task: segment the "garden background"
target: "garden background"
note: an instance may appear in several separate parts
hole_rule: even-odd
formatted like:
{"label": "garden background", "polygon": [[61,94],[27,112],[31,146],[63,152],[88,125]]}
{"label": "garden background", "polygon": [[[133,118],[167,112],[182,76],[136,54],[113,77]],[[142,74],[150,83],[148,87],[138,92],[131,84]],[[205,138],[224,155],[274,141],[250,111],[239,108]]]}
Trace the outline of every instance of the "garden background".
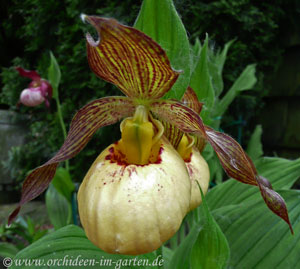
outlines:
{"label": "garden background", "polygon": [[[31,70],[37,70],[42,77],[46,79],[48,72],[50,50],[55,55],[62,74],[59,91],[62,112],[67,128],[76,110],[94,99],[110,95],[118,95],[118,90],[112,85],[100,80],[90,71],[87,61],[84,35],[87,30],[93,33],[93,29],[80,21],[80,13],[102,15],[115,18],[127,25],[134,25],[142,1],[125,0],[119,1],[84,1],[74,0],[56,1],[18,0],[8,1],[0,0],[1,27],[0,38],[1,55],[0,128],[0,183],[1,223],[5,222],[13,206],[9,204],[19,201],[21,185],[28,171],[47,161],[59,148],[63,141],[55,102],[53,99],[49,109],[42,105],[33,108],[17,105],[21,91],[28,86],[28,80],[19,76],[13,67],[18,66]],[[234,137],[246,148],[255,129],[258,135],[262,132],[263,153],[268,156],[277,156],[293,159],[299,158],[300,148],[300,23],[300,1],[252,1],[248,0],[224,1],[210,1],[174,0],[174,4],[186,28],[190,42],[195,43],[197,38],[203,43],[207,32],[209,36],[209,47],[212,52],[220,51],[228,41],[234,40],[229,49],[223,71],[224,89],[229,89],[248,64],[255,64],[257,81],[250,91],[245,91],[236,97],[222,118],[220,129]],[[80,183],[86,172],[97,155],[107,146],[119,138],[119,125],[104,127],[98,131],[81,154],[70,160],[70,172],[73,182]],[[49,224],[47,213],[42,202],[37,202],[34,207],[28,206],[25,210],[32,218],[33,223],[41,221],[40,225]],[[38,234],[35,230],[24,239],[24,245],[34,241],[44,233]],[[44,196],[37,199],[43,202]],[[25,219],[28,230],[30,225]]]}

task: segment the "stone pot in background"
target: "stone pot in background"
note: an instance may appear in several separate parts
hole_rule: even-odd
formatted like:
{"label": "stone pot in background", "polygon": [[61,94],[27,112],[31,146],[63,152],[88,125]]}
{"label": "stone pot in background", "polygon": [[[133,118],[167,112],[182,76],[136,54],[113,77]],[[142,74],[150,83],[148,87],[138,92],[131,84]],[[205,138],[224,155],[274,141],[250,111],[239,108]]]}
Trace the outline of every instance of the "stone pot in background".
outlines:
{"label": "stone pot in background", "polygon": [[28,128],[26,127],[27,117],[26,115],[19,114],[15,112],[6,110],[0,110],[0,204],[7,203],[11,203],[15,202],[19,200],[19,193],[14,190],[15,184],[16,184],[15,179],[10,177],[9,172],[4,169],[2,162],[8,160],[8,154],[12,146],[19,146],[25,143],[25,139]]}

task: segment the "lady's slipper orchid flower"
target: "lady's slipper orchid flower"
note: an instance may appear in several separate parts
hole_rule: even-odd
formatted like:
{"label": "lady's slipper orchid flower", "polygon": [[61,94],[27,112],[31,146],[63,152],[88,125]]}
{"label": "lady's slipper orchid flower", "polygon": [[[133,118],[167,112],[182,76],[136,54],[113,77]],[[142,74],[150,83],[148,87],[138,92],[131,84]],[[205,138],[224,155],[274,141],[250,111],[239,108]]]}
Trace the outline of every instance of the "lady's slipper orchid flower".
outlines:
{"label": "lady's slipper orchid flower", "polygon": [[111,253],[118,253],[134,255],[151,252],[158,248],[167,240],[172,237],[179,228],[183,219],[189,210],[191,190],[190,180],[184,163],[180,156],[168,141],[163,136],[153,149],[148,163],[144,165],[138,165],[127,163],[126,156],[122,155],[123,150],[119,147],[122,140],[110,146],[99,155],[82,182],[78,194],[78,206],[81,222],[88,238],[96,245],[105,251]]}
{"label": "lady's slipper orchid flower", "polygon": [[32,79],[32,81],[28,86],[28,88],[24,89],[21,93],[19,103],[21,103],[25,105],[26,106],[33,107],[39,105],[44,102],[47,107],[51,107],[49,102],[52,97],[52,88],[50,84],[47,80],[41,78],[39,74],[35,71],[26,70],[20,67],[19,67],[14,68],[18,71],[21,76],[26,77]]}
{"label": "lady's slipper orchid flower", "polygon": [[[186,164],[191,183],[191,191],[190,210],[193,210],[201,204],[202,200],[201,194],[199,190],[199,185],[204,195],[206,193],[209,187],[210,175],[209,168],[207,163],[204,159],[201,154],[205,146],[206,142],[202,137],[193,137],[187,134],[184,134],[174,126],[173,128],[168,128],[165,133],[168,138],[170,136],[168,132],[173,129],[173,133],[177,133],[177,137],[180,137],[181,139],[178,145],[174,145]],[[191,87],[188,87],[183,96],[181,101],[187,106],[189,107],[198,114],[200,114],[203,104],[199,102],[196,94]]]}
{"label": "lady's slipper orchid flower", "polygon": [[[92,101],[77,112],[73,118],[67,138],[57,154],[48,162],[32,171],[27,177],[23,185],[21,200],[17,209],[10,215],[9,223],[15,218],[23,204],[33,199],[43,192],[52,180],[59,162],[72,158],[83,149],[95,132],[101,127],[115,123],[125,117],[121,125],[122,138],[102,152],[91,167],[80,188],[79,195],[79,206],[80,216],[88,237],[96,244],[109,252],[115,252],[135,254],[149,252],[158,247],[175,232],[189,208],[191,186],[185,164],[179,155],[162,135],[163,131],[162,122],[175,126],[182,132],[193,136],[197,139],[206,140],[213,146],[227,174],[244,183],[258,186],[267,205],[290,225],[284,200],[259,177],[252,162],[236,141],[227,135],[216,131],[204,125],[198,113],[178,101],[160,99],[174,84],[180,73],[173,70],[164,50],[148,36],[134,28],[122,25],[115,20],[93,16],[83,16],[83,19],[95,27],[99,36],[97,42],[87,33],[87,51],[89,64],[93,72],[101,78],[116,85],[126,96],[122,97],[107,97]],[[181,141],[174,135],[174,140]]]}

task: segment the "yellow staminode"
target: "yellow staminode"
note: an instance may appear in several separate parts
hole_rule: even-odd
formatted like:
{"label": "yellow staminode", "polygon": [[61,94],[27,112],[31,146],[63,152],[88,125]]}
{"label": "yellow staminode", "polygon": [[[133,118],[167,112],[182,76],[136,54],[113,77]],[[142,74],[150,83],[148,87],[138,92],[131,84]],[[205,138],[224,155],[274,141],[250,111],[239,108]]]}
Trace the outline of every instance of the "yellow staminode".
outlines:
{"label": "yellow staminode", "polygon": [[183,160],[187,161],[190,157],[192,152],[192,150],[194,143],[194,138],[189,136],[188,138],[188,136],[184,134],[177,148],[177,150],[180,155],[183,159]]}
{"label": "yellow staminode", "polygon": [[[159,125],[158,128],[158,132],[155,136],[153,123],[149,121],[148,111],[145,106],[140,105],[136,109],[134,116],[131,118],[125,118],[121,125],[122,138],[120,142],[120,147],[122,151],[126,156],[127,160],[130,164],[136,164],[143,165],[148,163],[150,156],[152,147],[158,140],[162,136],[163,131]],[[154,120],[154,124],[158,121]]]}

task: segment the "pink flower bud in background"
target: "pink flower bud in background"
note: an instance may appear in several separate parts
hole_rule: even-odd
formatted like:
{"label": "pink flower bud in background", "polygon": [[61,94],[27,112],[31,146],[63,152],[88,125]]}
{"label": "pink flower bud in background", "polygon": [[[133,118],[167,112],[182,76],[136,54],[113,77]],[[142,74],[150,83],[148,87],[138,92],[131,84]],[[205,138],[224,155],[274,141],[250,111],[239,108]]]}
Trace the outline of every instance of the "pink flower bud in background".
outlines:
{"label": "pink flower bud in background", "polygon": [[39,105],[45,101],[45,99],[41,93],[39,89],[35,88],[27,88],[22,91],[20,97],[20,103],[24,104],[22,105],[33,107]]}
{"label": "pink flower bud in background", "polygon": [[26,70],[20,67],[18,67],[14,68],[18,71],[21,76],[31,78],[32,80],[28,88],[24,89],[21,93],[19,102],[26,106],[30,106],[31,107],[39,105],[44,102],[47,107],[51,106],[50,105],[49,101],[52,97],[52,88],[49,82],[41,78],[39,74],[35,71]]}

